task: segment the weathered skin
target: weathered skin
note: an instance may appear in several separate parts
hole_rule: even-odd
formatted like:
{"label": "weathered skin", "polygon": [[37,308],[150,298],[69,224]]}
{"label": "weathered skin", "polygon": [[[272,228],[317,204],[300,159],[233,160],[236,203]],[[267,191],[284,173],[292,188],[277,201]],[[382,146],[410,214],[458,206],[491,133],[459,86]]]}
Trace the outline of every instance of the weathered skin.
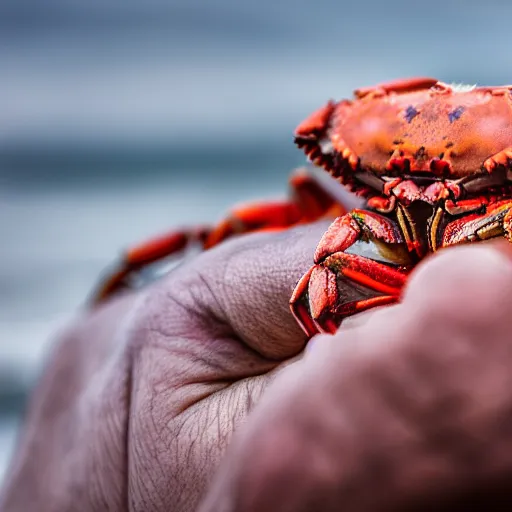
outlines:
{"label": "weathered skin", "polygon": [[[287,308],[291,288],[307,268],[316,244],[327,226],[322,222],[284,232],[243,236],[199,255],[145,290],[128,294],[78,316],[61,335],[34,390],[0,495],[1,512],[105,512],[261,512],[333,512],[488,511],[511,510],[512,440],[511,418],[512,402],[512,320],[508,306],[512,285],[512,254],[508,255],[509,244],[478,244],[474,247],[458,247],[435,255],[414,271],[400,304],[349,319],[336,335],[317,337],[308,344]],[[212,478],[217,481],[207,494]]]}
{"label": "weathered skin", "polygon": [[340,184],[366,201],[364,207],[347,213],[334,189],[302,170],[291,177],[292,196],[289,201],[255,204],[237,208],[219,225],[172,232],[128,250],[119,266],[103,281],[93,297],[93,303],[101,302],[126,287],[130,288],[142,268],[196,244],[206,250],[233,236],[254,231],[284,229],[323,218],[335,219],[321,240],[314,256],[314,265],[298,283],[289,303],[295,318],[309,336],[322,332],[334,333],[344,318],[373,307],[398,301],[409,273],[422,258],[447,246],[499,237],[512,238],[512,86],[490,87],[454,87],[431,78],[412,78],[355,90],[353,100],[331,101],[315,112],[296,128],[295,140],[312,162],[328,171]]}

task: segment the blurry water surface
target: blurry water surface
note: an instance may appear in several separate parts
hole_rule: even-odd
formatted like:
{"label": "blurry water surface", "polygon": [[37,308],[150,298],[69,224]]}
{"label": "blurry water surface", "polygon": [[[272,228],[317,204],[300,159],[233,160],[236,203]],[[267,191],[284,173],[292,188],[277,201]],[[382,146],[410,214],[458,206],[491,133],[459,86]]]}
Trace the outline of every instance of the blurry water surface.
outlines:
{"label": "blurry water surface", "polygon": [[292,146],[291,133],[300,119],[332,97],[338,99],[351,94],[353,88],[402,76],[433,75],[447,82],[512,83],[509,35],[497,23],[510,17],[512,7],[508,2],[433,1],[419,4],[404,1],[351,3],[328,0],[313,2],[299,0],[246,2],[195,0],[126,0],[122,2],[51,0],[3,0],[0,4],[0,67],[4,71],[0,91],[0,390],[0,475],[4,470],[25,396],[40,368],[52,332],[72,315],[89,291],[99,271],[126,245],[174,225],[186,225],[220,217],[232,203],[267,196],[283,196],[289,170],[304,161]]}

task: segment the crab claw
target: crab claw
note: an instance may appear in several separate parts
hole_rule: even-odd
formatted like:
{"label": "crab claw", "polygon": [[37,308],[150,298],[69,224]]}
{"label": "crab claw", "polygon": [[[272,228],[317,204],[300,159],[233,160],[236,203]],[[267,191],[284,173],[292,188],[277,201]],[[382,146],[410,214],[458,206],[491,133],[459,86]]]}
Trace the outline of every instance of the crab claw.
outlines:
{"label": "crab claw", "polygon": [[[344,318],[374,307],[398,301],[411,266],[405,242],[390,220],[377,214],[356,210],[351,213],[336,219],[331,225],[321,240],[315,254],[315,263],[297,284],[290,301],[292,313],[309,337],[321,332],[332,333],[336,331]],[[378,257],[378,261],[367,256]]]}
{"label": "crab claw", "polygon": [[324,264],[313,266],[299,282],[291,299],[292,312],[299,323],[309,337],[320,332],[335,333],[343,319],[376,306],[390,304],[398,301],[402,288],[405,283],[406,275],[387,266],[360,256],[341,253],[336,253],[328,258]]}

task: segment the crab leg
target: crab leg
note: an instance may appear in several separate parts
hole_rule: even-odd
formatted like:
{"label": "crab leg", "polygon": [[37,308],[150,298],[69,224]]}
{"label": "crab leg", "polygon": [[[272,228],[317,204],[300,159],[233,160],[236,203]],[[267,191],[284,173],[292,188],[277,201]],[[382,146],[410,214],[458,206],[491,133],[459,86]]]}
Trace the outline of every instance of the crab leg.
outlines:
{"label": "crab leg", "polygon": [[336,219],[331,225],[318,245],[315,255],[315,264],[298,283],[290,301],[292,313],[308,336],[321,332],[334,333],[344,318],[379,305],[389,304],[397,301],[413,263],[411,259],[407,244],[397,224],[389,219],[374,213],[360,210],[355,210],[350,213]]}
{"label": "crab leg", "polygon": [[179,256],[192,245],[197,245],[202,249],[208,249],[233,236],[251,232],[281,230],[298,224],[310,222],[324,218],[333,218],[346,212],[338,200],[305,169],[298,169],[290,178],[291,197],[287,201],[252,203],[232,210],[226,218],[215,226],[206,226],[173,231],[146,241],[127,250],[113,269],[105,275],[88,301],[93,305],[104,301],[120,290],[133,288],[131,282],[146,266],[160,261],[174,255]]}
{"label": "crab leg", "polygon": [[227,217],[211,230],[204,242],[204,249],[210,248],[233,236],[249,232],[264,231],[274,231],[288,228],[294,225],[315,221],[324,217],[333,218],[345,212],[343,206],[310,174],[300,168],[291,176],[290,181],[291,196],[289,200],[280,202],[269,202],[253,203],[234,209]]}
{"label": "crab leg", "polygon": [[96,304],[102,302],[119,291],[131,288],[130,279],[146,266],[163,259],[170,255],[180,252],[195,242],[202,245],[210,232],[210,227],[198,227],[191,230],[175,231],[153,238],[126,250],[121,259],[102,278],[89,299],[89,304]]}
{"label": "crab leg", "polygon": [[437,228],[437,232],[433,236],[438,243],[438,249],[452,245],[485,240],[502,236],[512,242],[512,200],[508,199],[485,205],[485,200],[482,200],[482,208],[486,208],[484,213],[472,213],[447,223],[444,228]]}

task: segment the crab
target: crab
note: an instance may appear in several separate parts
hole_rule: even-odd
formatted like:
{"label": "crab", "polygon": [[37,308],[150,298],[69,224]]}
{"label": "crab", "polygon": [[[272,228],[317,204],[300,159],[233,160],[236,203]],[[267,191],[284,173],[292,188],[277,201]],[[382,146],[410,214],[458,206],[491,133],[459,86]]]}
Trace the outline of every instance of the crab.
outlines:
{"label": "crab", "polygon": [[311,115],[296,128],[295,141],[313,164],[324,169],[339,183],[364,200],[364,207],[346,212],[337,194],[312,174],[302,171],[294,173],[289,181],[293,192],[288,201],[256,204],[236,209],[217,226],[174,231],[130,249],[116,270],[104,279],[93,297],[93,303],[102,302],[129,285],[145,266],[177,253],[195,242],[206,250],[235,235],[253,231],[283,229],[325,218],[334,219],[317,246],[311,267],[298,282],[290,300],[291,312],[307,335],[335,332],[345,318],[374,307],[398,302],[409,274],[426,255],[450,246],[502,237],[512,241],[512,86],[486,87],[450,85],[432,78],[407,78],[358,89],[351,100],[331,101]]}

